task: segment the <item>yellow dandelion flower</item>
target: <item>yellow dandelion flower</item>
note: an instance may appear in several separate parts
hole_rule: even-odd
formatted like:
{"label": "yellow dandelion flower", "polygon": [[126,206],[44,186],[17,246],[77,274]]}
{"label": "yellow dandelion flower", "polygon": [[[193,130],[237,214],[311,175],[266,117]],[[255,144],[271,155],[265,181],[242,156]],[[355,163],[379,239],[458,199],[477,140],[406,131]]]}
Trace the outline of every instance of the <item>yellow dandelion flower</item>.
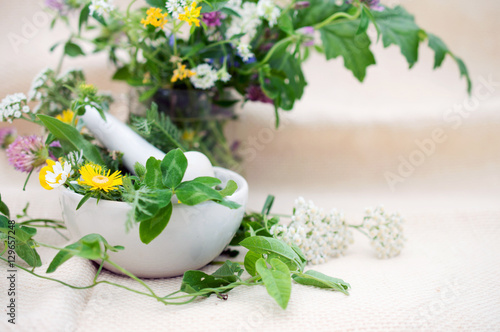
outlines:
{"label": "yellow dandelion flower", "polygon": [[197,18],[200,16],[201,6],[200,7],[196,7],[197,3],[193,2],[190,9],[187,5],[185,8],[185,12],[184,14],[180,14],[178,17],[179,20],[187,22],[191,27],[192,23],[194,23],[198,28],[200,25],[200,20]]}
{"label": "yellow dandelion flower", "polygon": [[61,162],[48,159],[46,161],[48,165],[43,167],[40,171],[39,176],[39,180],[42,187],[48,190],[51,190],[60,186],[64,184],[70,175],[71,173],[71,167],[69,163]]}
{"label": "yellow dandelion flower", "polygon": [[183,80],[186,78],[193,77],[195,74],[196,73],[188,69],[186,69],[186,65],[181,65],[183,64],[179,63],[177,65],[178,68],[173,71],[173,75],[171,79],[171,81],[172,83],[177,81],[178,80]]}
{"label": "yellow dandelion flower", "polygon": [[146,19],[142,19],[140,23],[144,25],[145,28],[148,24],[154,25],[152,26],[163,28],[166,23],[168,22],[167,17],[168,17],[168,13],[162,14],[162,10],[160,8],[152,7],[147,10],[147,15]]}
{"label": "yellow dandelion flower", "polygon": [[77,180],[80,185],[91,186],[90,190],[102,190],[106,192],[110,190],[114,190],[119,189],[116,187],[123,184],[122,180],[122,176],[120,171],[116,171],[110,175],[110,170],[106,171],[100,166],[92,163],[88,163],[80,168],[79,171],[81,175],[81,179]]}
{"label": "yellow dandelion flower", "polygon": [[[57,119],[63,122],[68,124],[72,124],[73,119],[75,115],[73,111],[68,109],[69,110],[64,110],[61,114],[57,115],[56,118]],[[75,124],[78,123],[78,120],[76,120]]]}

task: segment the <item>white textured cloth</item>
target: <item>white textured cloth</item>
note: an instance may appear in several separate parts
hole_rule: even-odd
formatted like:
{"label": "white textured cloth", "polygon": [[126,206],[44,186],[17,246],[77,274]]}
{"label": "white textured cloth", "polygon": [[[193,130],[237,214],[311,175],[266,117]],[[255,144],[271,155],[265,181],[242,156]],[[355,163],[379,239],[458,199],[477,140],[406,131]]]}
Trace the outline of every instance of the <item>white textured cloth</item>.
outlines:
{"label": "white textured cloth", "polygon": [[[212,296],[184,306],[166,306],[150,298],[102,284],[88,290],[74,290],[50,281],[39,279],[20,271],[17,278],[18,303],[16,327],[9,325],[4,312],[0,321],[0,331],[133,331],[137,330],[168,331],[301,331],[308,329],[323,331],[342,330],[353,331],[391,331],[414,330],[441,331],[459,330],[492,331],[500,329],[500,263],[500,206],[478,194],[462,197],[455,196],[450,203],[427,207],[418,205],[426,200],[434,200],[442,196],[453,197],[445,192],[434,193],[426,192],[384,202],[393,207],[399,207],[406,218],[405,233],[409,240],[400,256],[389,260],[377,260],[365,237],[359,234],[345,256],[311,268],[349,282],[352,288],[350,297],[339,293],[294,284],[288,309],[284,311],[268,296],[264,287],[240,287],[230,292],[228,300],[224,301]],[[43,191],[33,180],[24,193],[20,190],[22,175],[9,168],[2,153],[2,196],[16,213],[20,211],[27,199],[31,201],[30,215],[34,217],[57,217],[60,213],[56,193]],[[300,193],[315,199],[318,205],[326,207],[334,200],[338,208],[343,206],[359,220],[358,202],[367,199],[384,201],[374,193],[345,194],[341,199],[333,190],[330,195],[317,191],[311,186]],[[90,284],[97,266],[85,260],[73,258],[62,266],[53,276],[74,285],[84,286]],[[159,295],[179,290],[181,278],[146,280]],[[277,210],[284,213],[292,207],[291,194],[277,186]],[[64,246],[67,242],[53,231],[40,232],[40,241]],[[120,283],[138,289],[142,287],[129,279],[104,271],[102,279]],[[6,263],[0,265],[0,290],[2,294],[2,312],[6,311]],[[265,196],[262,189],[252,191],[251,208],[258,209]],[[46,269],[54,253],[41,247],[43,263],[40,272]],[[218,266],[208,266],[205,270],[212,273]],[[498,201],[498,191],[493,197]]]}

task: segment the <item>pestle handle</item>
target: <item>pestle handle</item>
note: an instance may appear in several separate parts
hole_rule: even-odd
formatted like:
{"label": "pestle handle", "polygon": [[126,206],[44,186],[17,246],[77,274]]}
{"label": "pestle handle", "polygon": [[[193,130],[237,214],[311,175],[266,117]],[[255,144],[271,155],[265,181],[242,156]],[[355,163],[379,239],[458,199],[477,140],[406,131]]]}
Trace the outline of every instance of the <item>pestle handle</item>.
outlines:
{"label": "pestle handle", "polygon": [[[120,121],[110,114],[105,112],[106,121],[103,119],[98,111],[94,109],[88,109],[81,118],[84,121],[85,125],[93,134],[107,149],[119,151],[123,152],[123,163],[128,170],[134,173],[134,166],[137,161],[145,166],[147,160],[152,156],[161,160],[166,154],[151,144],[130,128],[124,123]],[[183,181],[188,181],[200,176],[214,176],[213,168],[208,158],[202,153],[195,151],[189,151],[184,153],[188,161],[188,167],[184,176]]]}

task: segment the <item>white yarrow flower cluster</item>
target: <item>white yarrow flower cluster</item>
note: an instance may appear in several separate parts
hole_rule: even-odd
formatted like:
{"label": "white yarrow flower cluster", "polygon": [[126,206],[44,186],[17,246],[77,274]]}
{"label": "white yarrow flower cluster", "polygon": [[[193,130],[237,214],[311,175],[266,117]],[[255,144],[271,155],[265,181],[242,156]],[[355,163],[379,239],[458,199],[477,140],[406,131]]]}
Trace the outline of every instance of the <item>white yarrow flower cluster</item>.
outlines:
{"label": "white yarrow flower cluster", "polygon": [[257,5],[257,14],[261,17],[265,18],[269,23],[269,24],[272,28],[276,23],[277,25],[277,20],[280,15],[280,11],[279,7],[276,6],[273,0],[259,0],[258,4]]}
{"label": "white yarrow flower cluster", "polygon": [[218,75],[218,79],[225,83],[229,81],[230,80],[232,76],[227,72],[226,68],[222,67],[217,73]]}
{"label": "white yarrow flower cluster", "polygon": [[194,87],[200,89],[209,89],[213,87],[215,83],[219,78],[218,73],[210,64],[201,64],[191,70],[196,73],[192,77],[191,75],[190,80]]}
{"label": "white yarrow flower cluster", "polygon": [[295,201],[294,213],[292,217],[292,221],[288,226],[280,225],[273,226],[270,231],[272,235],[282,240],[289,245],[296,245],[302,250],[308,262],[314,264],[318,264],[323,263],[331,257],[335,257],[343,255],[349,244],[353,243],[353,237],[352,232],[346,222],[343,214],[335,209],[328,213],[314,205],[311,201],[307,202],[301,197]]}
{"label": "white yarrow flower cluster", "polygon": [[166,8],[168,13],[174,18],[178,19],[179,15],[185,13],[185,7],[187,6],[191,6],[191,5],[193,1],[191,0],[168,0],[166,4]]}
{"label": "white yarrow flower cluster", "polygon": [[40,88],[47,82],[48,76],[52,69],[46,68],[36,75],[32,82],[29,93],[28,94],[28,100],[32,101],[33,100],[37,100],[41,99],[42,95],[39,91]]}
{"label": "white yarrow flower cluster", "polygon": [[230,38],[236,35],[243,34],[249,39],[247,40],[252,40],[256,33],[257,27],[261,24],[261,20],[257,12],[257,4],[255,3],[247,2],[241,5],[241,1],[232,1],[225,6],[232,9],[240,15],[240,17],[234,16],[228,29],[226,33],[226,37]]}
{"label": "white yarrow flower cluster", "polygon": [[399,255],[404,245],[405,240],[403,233],[402,223],[404,222],[403,218],[397,213],[390,214],[386,213],[383,207],[381,206],[374,209],[366,208],[366,215],[362,225],[371,239],[371,245],[376,250],[378,258],[390,258]]}
{"label": "white yarrow flower cluster", "polygon": [[21,117],[23,113],[30,113],[30,108],[26,105],[27,97],[22,93],[17,93],[10,95],[6,96],[0,103],[0,122],[7,121],[11,124],[13,120]]}
{"label": "white yarrow flower cluster", "polygon": [[95,13],[100,16],[102,16],[106,13],[108,13],[113,10],[114,10],[113,0],[92,0],[90,5],[89,7],[90,11],[90,15],[92,15]]}
{"label": "white yarrow flower cluster", "polygon": [[251,46],[248,44],[240,42],[237,47],[236,49],[237,49],[238,54],[243,60],[245,62],[249,61],[251,58],[255,57],[253,53],[252,51],[251,53]]}

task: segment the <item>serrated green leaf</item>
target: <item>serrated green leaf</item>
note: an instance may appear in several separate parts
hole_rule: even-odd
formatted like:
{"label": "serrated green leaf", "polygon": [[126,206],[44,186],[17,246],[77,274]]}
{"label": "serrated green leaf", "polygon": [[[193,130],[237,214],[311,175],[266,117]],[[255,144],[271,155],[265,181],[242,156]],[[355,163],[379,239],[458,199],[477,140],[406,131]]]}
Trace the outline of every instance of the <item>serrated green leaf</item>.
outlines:
{"label": "serrated green leaf", "polygon": [[71,147],[75,151],[82,151],[85,158],[97,164],[105,164],[97,148],[88,141],[84,139],[78,130],[72,126],[50,116],[40,114],[36,116],[41,120],[44,125],[61,143]]}
{"label": "serrated green leaf", "polygon": [[274,298],[279,305],[284,309],[287,307],[291,293],[291,281],[290,272],[287,266],[278,259],[271,259],[270,263],[272,268],[268,270],[266,262],[262,257],[256,261],[256,272],[260,275],[269,295]]}
{"label": "serrated green leaf", "polygon": [[398,6],[394,9],[386,8],[381,12],[374,12],[373,14],[382,34],[382,39],[384,47],[388,47],[393,44],[399,46],[402,54],[404,55],[410,67],[411,68],[418,60],[418,52],[420,39],[419,36],[420,28],[415,24],[414,17],[407,12],[402,7]]}
{"label": "serrated green leaf", "polygon": [[366,71],[367,67],[376,63],[374,56],[369,47],[371,43],[369,38],[366,33],[356,34],[359,22],[355,21],[350,21],[331,25],[327,25],[320,29],[321,36],[327,60],[342,56],[344,60],[344,66],[348,69],[352,71],[354,75],[359,81],[363,81],[366,75]]}
{"label": "serrated green leaf", "polygon": [[449,50],[444,42],[438,37],[432,34],[428,34],[428,42],[429,46],[435,53],[434,69],[435,69],[441,66],[444,60],[446,55],[449,51]]}
{"label": "serrated green leaf", "polygon": [[350,285],[344,281],[336,278],[330,277],[322,273],[313,270],[309,270],[304,273],[294,273],[293,278],[296,282],[303,285],[307,285],[322,288],[331,289],[339,291],[349,296],[348,290],[350,287]]}
{"label": "serrated green leaf", "polygon": [[274,257],[284,258],[295,265],[295,267],[292,266],[291,270],[301,270],[302,262],[301,258],[297,254],[292,248],[282,241],[274,238],[261,236],[253,236],[247,238],[240,242],[240,245],[246,248],[259,254],[274,255]]}
{"label": "serrated green leaf", "polygon": [[472,82],[467,68],[465,64],[462,59],[458,58],[459,57],[454,56],[454,58],[458,65],[459,66],[460,74],[461,77],[465,77],[467,82],[467,90],[469,94],[471,93],[472,89]]}
{"label": "serrated green leaf", "polygon": [[175,149],[167,153],[163,159],[161,163],[161,170],[163,178],[163,184],[169,188],[175,189],[181,182],[188,166],[188,162],[186,157],[183,152],[179,149]]}
{"label": "serrated green leaf", "polygon": [[168,224],[172,213],[172,205],[170,202],[168,205],[160,209],[153,218],[141,222],[139,229],[140,238],[143,243],[148,244],[161,234]]}

